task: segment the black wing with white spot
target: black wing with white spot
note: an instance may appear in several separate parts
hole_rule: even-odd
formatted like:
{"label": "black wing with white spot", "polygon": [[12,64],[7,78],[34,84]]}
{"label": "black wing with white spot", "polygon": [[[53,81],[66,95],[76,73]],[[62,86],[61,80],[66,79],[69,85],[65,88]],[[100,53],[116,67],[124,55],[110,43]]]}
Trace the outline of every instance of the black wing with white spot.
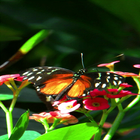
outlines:
{"label": "black wing with white spot", "polygon": [[89,73],[87,73],[83,74],[89,77],[91,77],[91,81],[89,82],[91,82],[91,86],[89,90],[92,90],[96,88],[97,89],[102,90],[107,88],[110,84],[116,86],[117,86],[124,82],[124,77],[120,75],[114,73],[106,72],[93,72]]}
{"label": "black wing with white spot", "polygon": [[44,66],[42,67],[38,67],[30,68],[20,73],[21,76],[24,76],[23,80],[24,80],[28,79],[28,81],[33,83],[35,86],[40,85],[46,81],[50,79],[56,74],[73,74],[74,72],[70,70],[58,67],[54,67]]}

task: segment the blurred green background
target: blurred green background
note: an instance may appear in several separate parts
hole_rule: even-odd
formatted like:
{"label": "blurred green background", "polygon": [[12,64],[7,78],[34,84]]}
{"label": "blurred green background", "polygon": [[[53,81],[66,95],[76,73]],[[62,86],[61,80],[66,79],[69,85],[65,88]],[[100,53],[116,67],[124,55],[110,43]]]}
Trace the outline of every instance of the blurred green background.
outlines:
{"label": "blurred green background", "polygon": [[58,66],[64,67],[76,71],[83,66],[81,66],[80,53],[83,52],[84,54],[84,62],[86,67],[91,68],[90,66],[95,67],[98,63],[110,62],[114,60],[120,58],[113,58],[116,56],[124,52],[124,57],[119,65],[119,70],[132,71],[132,64],[139,63],[140,57],[139,53],[140,49],[139,45],[140,45],[139,37],[140,27],[139,20],[140,22],[140,10],[139,12],[140,5],[140,1],[122,0],[117,0],[113,1],[107,0],[90,0],[86,1],[76,0],[56,0],[46,1],[42,0],[38,1],[29,0],[13,0],[9,1],[5,0],[1,0],[0,7],[0,49],[1,55],[0,64],[1,64],[8,60],[29,38],[42,29],[46,29],[51,31],[50,35],[43,41],[39,44],[22,59],[11,67],[6,69],[4,73],[15,73],[26,68],[40,65],[42,58],[46,57],[46,61],[45,65]]}
{"label": "blurred green background", "polygon": [[[116,60],[121,60],[121,62],[115,65],[116,70],[138,73],[138,69],[133,68],[133,64],[140,63],[140,1],[138,0],[90,0],[38,0],[40,1],[32,0],[0,0],[0,53],[1,51],[0,60],[0,64],[2,64],[15,54],[20,47],[31,37],[38,32],[43,29],[51,31],[48,37],[47,37],[20,60],[16,63],[1,72],[1,74],[18,73],[18,72],[27,68],[41,65],[42,63],[48,66],[58,66],[70,69],[76,71],[82,68],[81,63],[80,53],[84,52],[84,59],[85,67],[91,70],[96,68],[97,64],[109,62]],[[31,90],[29,95],[24,89],[25,94],[21,94],[16,107],[26,109],[30,108],[31,111],[40,112],[45,109],[44,104],[40,103],[33,89],[28,89]],[[31,102],[36,102],[43,108],[37,107],[36,110],[32,107]],[[116,58],[116,56],[123,53],[123,57]],[[107,70],[104,67],[98,70]],[[137,92],[134,87],[131,90]],[[130,83],[134,83],[130,78]],[[8,102],[4,103],[8,106]],[[5,130],[1,132],[5,133]]]}

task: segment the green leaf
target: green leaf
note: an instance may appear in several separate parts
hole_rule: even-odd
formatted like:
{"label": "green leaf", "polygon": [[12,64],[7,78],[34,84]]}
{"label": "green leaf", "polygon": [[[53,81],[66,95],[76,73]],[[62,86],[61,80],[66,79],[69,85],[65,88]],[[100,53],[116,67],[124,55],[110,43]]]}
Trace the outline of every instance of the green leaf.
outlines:
{"label": "green leaf", "polygon": [[6,100],[13,99],[13,94],[11,90],[4,84],[0,86],[0,98],[1,102],[2,100]]}
{"label": "green leaf", "polygon": [[22,140],[33,140],[41,135],[41,134],[35,131],[28,130],[26,131],[25,132],[21,138],[19,139]]}
{"label": "green leaf", "polygon": [[0,136],[0,140],[8,140],[8,135],[7,134],[5,135]]}
{"label": "green leaf", "polygon": [[23,114],[22,114],[15,126],[9,139],[9,140],[13,140],[17,139],[17,140],[22,136],[28,125],[29,119],[29,111],[27,111]]}
{"label": "green leaf", "polygon": [[78,139],[78,140],[80,139],[85,140],[89,140],[98,130],[98,126],[93,125],[93,123],[80,123],[82,124],[73,125],[68,127],[60,128],[56,130],[52,131],[41,136],[34,140],[46,140],[44,139],[55,140],[57,139],[62,140],[74,140]]}
{"label": "green leaf", "polygon": [[0,100],[3,101],[1,100],[6,100],[13,99],[13,95],[9,94],[1,94],[0,92]]}
{"label": "green leaf", "polygon": [[23,53],[27,53],[36,45],[40,42],[47,37],[50,32],[47,30],[41,30],[41,31],[37,33],[33,36],[26,42],[25,42],[21,48],[20,49],[21,52]]}
{"label": "green leaf", "polygon": [[[18,140],[33,140],[41,135],[41,134],[35,131],[28,130],[26,131],[25,132],[21,138]],[[8,135],[6,134],[1,136],[0,135],[0,140],[8,140]]]}

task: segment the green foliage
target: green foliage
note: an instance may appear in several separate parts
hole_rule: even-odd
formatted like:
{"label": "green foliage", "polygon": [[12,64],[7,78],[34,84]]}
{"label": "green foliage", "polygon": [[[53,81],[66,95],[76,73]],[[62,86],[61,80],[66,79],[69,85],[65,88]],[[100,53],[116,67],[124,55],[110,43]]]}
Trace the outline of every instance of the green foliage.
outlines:
{"label": "green foliage", "polygon": [[8,100],[13,98],[13,95],[9,94],[0,94],[0,99],[1,101],[6,100]]}
{"label": "green foliage", "polygon": [[[28,140],[26,139],[33,140],[41,135],[39,133],[35,131],[31,131],[27,130],[28,131],[25,131],[23,135],[19,140],[26,140],[24,139]],[[6,134],[7,135],[0,136],[0,139],[3,140],[7,140],[8,139],[8,135]],[[15,140],[17,138],[13,139]]]}
{"label": "green foliage", "polygon": [[87,140],[91,138],[98,130],[98,126],[93,127],[93,124],[91,123],[82,123],[80,124],[71,126],[67,127],[66,127],[52,131],[41,136],[35,139],[36,140],[42,140],[44,139],[55,140],[57,139],[64,140],[68,139],[66,140],[78,139]]}
{"label": "green foliage", "polygon": [[13,140],[18,139],[22,136],[24,132],[27,128],[29,121],[29,111],[27,111],[23,114],[22,114],[18,121],[13,129],[12,133],[9,139],[9,140]]}

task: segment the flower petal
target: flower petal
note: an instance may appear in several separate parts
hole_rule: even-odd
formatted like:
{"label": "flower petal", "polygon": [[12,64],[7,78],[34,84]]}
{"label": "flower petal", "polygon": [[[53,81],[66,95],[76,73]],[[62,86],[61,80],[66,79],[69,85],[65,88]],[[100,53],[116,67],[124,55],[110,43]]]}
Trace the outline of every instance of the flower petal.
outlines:
{"label": "flower petal", "polygon": [[71,112],[79,108],[80,106],[81,105],[76,103],[78,102],[76,100],[73,100],[65,102],[61,103],[58,107],[58,110],[62,111],[60,112],[62,113],[66,113]]}
{"label": "flower petal", "polygon": [[84,104],[86,105],[84,107],[89,110],[101,110],[109,108],[109,105],[107,100],[106,99],[97,97],[98,98],[89,98],[84,100],[83,103]]}

